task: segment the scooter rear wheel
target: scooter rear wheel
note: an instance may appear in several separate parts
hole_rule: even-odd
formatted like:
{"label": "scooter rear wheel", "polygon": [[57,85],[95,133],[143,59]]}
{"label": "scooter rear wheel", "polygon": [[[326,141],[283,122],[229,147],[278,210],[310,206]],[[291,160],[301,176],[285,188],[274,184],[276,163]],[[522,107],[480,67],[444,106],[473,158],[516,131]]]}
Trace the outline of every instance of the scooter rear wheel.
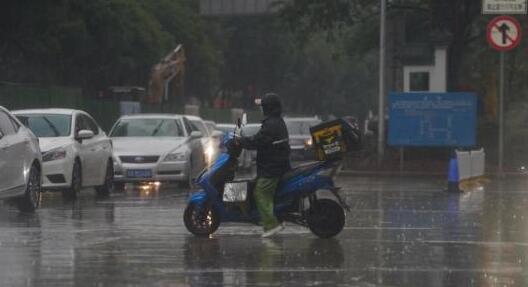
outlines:
{"label": "scooter rear wheel", "polygon": [[213,208],[206,206],[199,206],[195,204],[189,204],[186,208],[184,214],[184,222],[186,227],[188,231],[199,237],[206,237],[215,232],[218,228],[220,224],[220,220],[218,212]]}
{"label": "scooter rear wheel", "polygon": [[345,215],[344,210],[340,204],[333,200],[329,199],[317,199],[309,209],[307,219],[309,229],[316,235],[321,238],[329,238],[333,237],[341,232],[345,223]]}

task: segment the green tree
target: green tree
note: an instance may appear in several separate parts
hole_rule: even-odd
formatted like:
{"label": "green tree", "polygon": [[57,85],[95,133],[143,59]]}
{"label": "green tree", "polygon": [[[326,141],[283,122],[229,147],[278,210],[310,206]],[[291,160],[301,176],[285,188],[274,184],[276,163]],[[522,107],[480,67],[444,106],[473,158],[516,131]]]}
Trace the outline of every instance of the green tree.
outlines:
{"label": "green tree", "polygon": [[0,13],[0,80],[18,82],[82,86],[86,91],[95,91],[113,85],[135,85],[146,86],[151,67],[178,44],[183,43],[188,53],[188,63],[187,80],[190,92],[194,94],[207,94],[216,81],[219,60],[213,44],[209,39],[207,33],[207,23],[199,16],[197,2],[192,0],[156,1],[122,0],[43,0],[39,1],[19,0],[8,0],[1,5]]}

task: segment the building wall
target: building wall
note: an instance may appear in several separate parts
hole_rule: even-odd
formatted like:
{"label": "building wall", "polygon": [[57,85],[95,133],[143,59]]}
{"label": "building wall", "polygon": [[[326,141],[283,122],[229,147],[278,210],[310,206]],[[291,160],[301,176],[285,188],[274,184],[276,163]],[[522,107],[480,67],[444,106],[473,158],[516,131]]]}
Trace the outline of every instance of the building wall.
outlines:
{"label": "building wall", "polygon": [[434,65],[427,65],[405,66],[403,67],[404,73],[404,92],[411,92],[410,83],[411,79],[410,78],[411,73],[420,72],[425,72],[429,73],[429,88],[428,92],[446,92],[447,88],[447,48],[436,48],[434,54]]}

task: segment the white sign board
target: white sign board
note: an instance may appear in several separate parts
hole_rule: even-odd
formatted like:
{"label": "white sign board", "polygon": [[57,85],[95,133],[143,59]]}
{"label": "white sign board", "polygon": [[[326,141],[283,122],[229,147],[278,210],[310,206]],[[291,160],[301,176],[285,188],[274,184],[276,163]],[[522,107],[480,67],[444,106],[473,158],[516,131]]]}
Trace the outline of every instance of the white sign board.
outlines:
{"label": "white sign board", "polygon": [[482,13],[485,14],[527,14],[527,4],[528,0],[482,0]]}

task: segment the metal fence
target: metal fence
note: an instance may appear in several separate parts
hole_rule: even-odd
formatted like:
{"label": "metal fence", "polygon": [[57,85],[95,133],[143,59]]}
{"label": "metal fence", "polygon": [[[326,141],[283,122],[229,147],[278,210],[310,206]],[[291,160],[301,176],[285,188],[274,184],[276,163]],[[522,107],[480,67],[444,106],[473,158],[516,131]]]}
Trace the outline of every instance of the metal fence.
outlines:
{"label": "metal fence", "polygon": [[93,116],[98,122],[104,130],[108,131],[112,124],[119,116],[119,102],[105,99],[96,99],[83,97],[82,90],[78,88],[62,87],[55,86],[47,87],[30,86],[11,84],[0,84],[0,104],[10,110],[45,108],[66,108],[84,110]]}
{"label": "metal fence", "polygon": [[[64,108],[77,109],[85,111],[92,115],[105,131],[109,131],[114,123],[120,116],[120,102],[112,99],[100,99],[83,96],[82,90],[78,88],[62,87],[55,86],[45,87],[22,85],[7,83],[0,83],[0,106],[3,106],[10,110],[45,108]],[[229,123],[233,122],[230,109],[223,109],[203,108],[200,108],[200,114],[202,118],[220,123]],[[173,113],[182,114],[185,108],[181,105],[170,103],[155,105],[141,104],[141,113]],[[254,111],[248,111],[250,122],[257,122],[261,119],[259,113]]]}

